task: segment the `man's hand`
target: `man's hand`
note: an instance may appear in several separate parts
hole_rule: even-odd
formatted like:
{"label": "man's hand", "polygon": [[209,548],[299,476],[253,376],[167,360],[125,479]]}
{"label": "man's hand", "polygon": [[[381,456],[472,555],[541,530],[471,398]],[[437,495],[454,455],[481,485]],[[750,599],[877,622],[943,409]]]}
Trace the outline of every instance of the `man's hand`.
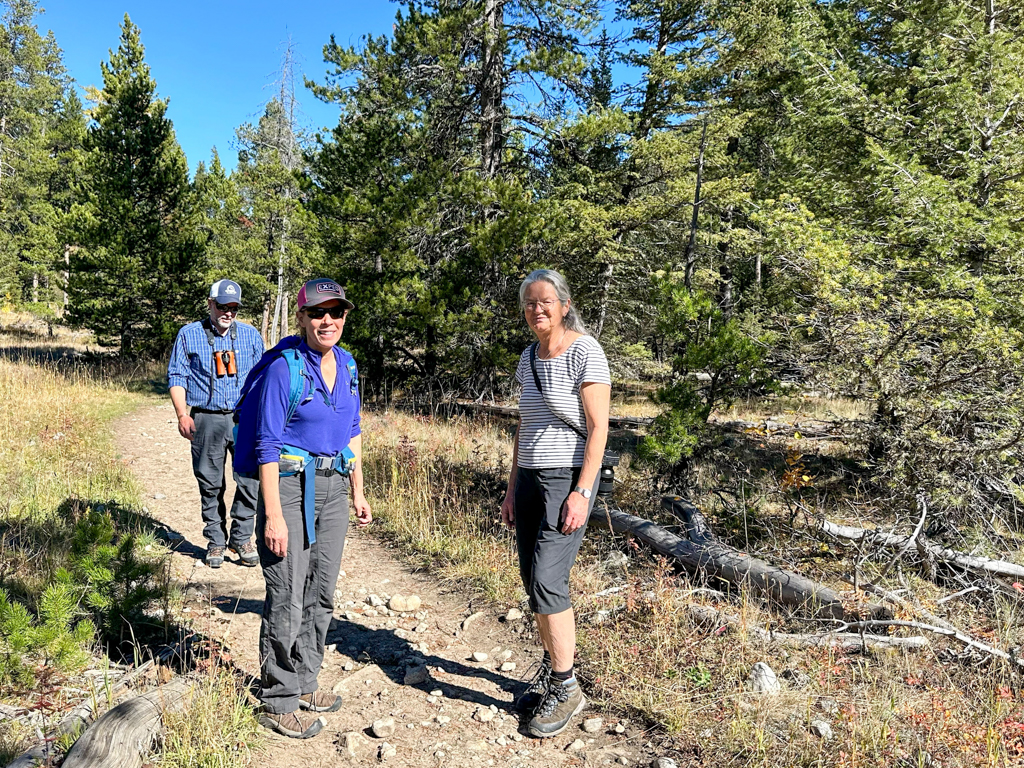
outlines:
{"label": "man's hand", "polygon": [[196,430],[194,420],[187,414],[183,414],[178,417],[178,430],[181,436],[191,441],[194,439]]}
{"label": "man's hand", "polygon": [[561,529],[563,534],[571,534],[587,523],[589,511],[589,500],[584,498],[581,494],[573,491],[569,495],[561,510],[562,525]]}
{"label": "man's hand", "polygon": [[273,515],[267,512],[266,516],[265,533],[265,540],[266,544],[272,553],[277,556],[283,558],[287,555],[288,533],[287,525],[280,513]]}
{"label": "man's hand", "polygon": [[353,494],[353,508],[356,519],[357,527],[363,528],[370,524],[373,520],[370,506],[365,497],[361,494]]}
{"label": "man's hand", "polygon": [[501,505],[501,514],[502,520],[507,527],[511,529],[515,527],[514,492],[507,492]]}

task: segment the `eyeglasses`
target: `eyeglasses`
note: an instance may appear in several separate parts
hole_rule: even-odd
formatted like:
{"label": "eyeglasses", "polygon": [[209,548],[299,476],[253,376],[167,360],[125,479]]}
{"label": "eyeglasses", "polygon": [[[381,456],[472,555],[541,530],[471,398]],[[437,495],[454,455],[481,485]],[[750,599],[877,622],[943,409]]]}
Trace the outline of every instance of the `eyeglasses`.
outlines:
{"label": "eyeglasses", "polygon": [[222,304],[218,302],[215,302],[216,307],[220,312],[225,313],[237,313],[240,308],[238,304],[234,304],[230,305],[226,304]]}
{"label": "eyeglasses", "polygon": [[543,309],[545,311],[549,310],[557,303],[561,303],[556,300],[545,300],[537,302],[533,301],[524,302],[524,307],[526,311],[531,312],[539,308]]}
{"label": "eyeglasses", "polygon": [[347,310],[342,306],[330,307],[332,308],[318,307],[308,307],[303,310],[310,319],[321,319],[328,314],[334,319],[341,319]]}

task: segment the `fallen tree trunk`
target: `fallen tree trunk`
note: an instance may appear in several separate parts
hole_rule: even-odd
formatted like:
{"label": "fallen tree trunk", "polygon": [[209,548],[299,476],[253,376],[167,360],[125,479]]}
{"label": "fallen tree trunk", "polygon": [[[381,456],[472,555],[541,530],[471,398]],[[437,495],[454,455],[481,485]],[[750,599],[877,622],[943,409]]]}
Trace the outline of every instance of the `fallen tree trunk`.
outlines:
{"label": "fallen tree trunk", "polygon": [[[928,639],[922,636],[915,636],[906,638],[848,632],[831,632],[816,634],[802,634],[782,633],[747,625],[744,630],[766,642],[773,642],[792,647],[834,647],[849,651],[867,648],[898,648],[914,650],[930,646]],[[693,619],[704,624],[715,625],[740,623],[739,617],[722,612],[708,606],[692,605],[687,609]]]}
{"label": "fallen tree trunk", "polygon": [[[725,545],[715,539],[702,515],[696,507],[677,496],[665,496],[661,504],[686,522],[688,538],[678,536],[649,520],[634,516],[615,508],[605,506],[603,513],[596,510],[591,520],[604,514],[615,532],[632,534],[659,553],[676,560],[690,571],[721,580],[790,607],[810,611],[815,617],[848,620],[860,619],[861,614],[857,609],[847,607],[837,593],[821,584],[795,573],[775,566]],[[890,616],[888,609],[870,603],[863,608],[873,618]]]}
{"label": "fallen tree trunk", "polygon": [[912,545],[922,554],[948,566],[953,566],[970,571],[984,573],[989,575],[1024,579],[1024,567],[1011,562],[983,557],[973,556],[931,543],[921,535],[914,538],[872,529],[841,525],[823,519],[818,522],[819,530],[832,537],[846,540],[870,543],[890,549],[909,550]]}
{"label": "fallen tree trunk", "polygon": [[62,768],[141,768],[144,757],[152,748],[161,731],[163,711],[180,711],[191,687],[184,678],[178,678],[152,691],[130,699],[109,710],[76,741],[62,764]]}

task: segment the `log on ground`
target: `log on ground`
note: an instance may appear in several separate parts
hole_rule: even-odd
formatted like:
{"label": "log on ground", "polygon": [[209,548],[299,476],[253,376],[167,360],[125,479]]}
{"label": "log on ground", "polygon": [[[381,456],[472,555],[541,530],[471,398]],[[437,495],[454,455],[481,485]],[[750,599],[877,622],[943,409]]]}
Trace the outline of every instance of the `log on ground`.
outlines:
{"label": "log on ground", "polygon": [[176,679],[152,691],[130,699],[109,710],[92,725],[75,743],[62,764],[63,768],[141,768],[145,755],[151,750],[162,729],[162,715],[164,711],[180,711],[191,687],[182,677]]}
{"label": "log on ground", "polygon": [[[606,518],[615,532],[632,534],[659,553],[676,560],[689,571],[708,577],[718,579],[789,607],[809,612],[815,617],[846,620],[863,615],[857,609],[844,603],[838,593],[804,576],[773,565],[728,546],[715,539],[702,515],[696,507],[677,496],[663,497],[662,504],[687,522],[687,538],[680,537],[649,520],[632,515],[613,507],[596,507],[591,517],[591,524],[601,524]],[[871,618],[885,618],[891,615],[887,608],[869,603],[862,609]]]}

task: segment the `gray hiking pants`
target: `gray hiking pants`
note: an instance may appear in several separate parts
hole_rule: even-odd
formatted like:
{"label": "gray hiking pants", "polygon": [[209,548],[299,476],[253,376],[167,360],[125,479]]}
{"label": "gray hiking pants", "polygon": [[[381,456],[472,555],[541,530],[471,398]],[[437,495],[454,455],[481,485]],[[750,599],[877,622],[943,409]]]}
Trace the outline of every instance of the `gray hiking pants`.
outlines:
{"label": "gray hiking pants", "polygon": [[281,506],[288,532],[287,555],[281,559],[268,550],[264,534],[266,522],[264,500],[260,494],[257,514],[256,539],[266,585],[266,593],[260,636],[261,676],[261,700],[267,712],[279,714],[297,710],[300,695],[318,690],[317,678],[323,661],[325,640],[334,609],[334,596],[348,525],[348,478],[335,472],[327,476],[316,474],[315,543],[307,546],[303,520],[302,481],[299,476],[280,478]]}
{"label": "gray hiking pants", "polygon": [[255,520],[258,480],[233,474],[236,489],[231,509],[231,526],[229,539],[225,498],[226,485],[225,468],[227,454],[234,456],[233,418],[231,413],[208,412],[192,409],[192,417],[195,423],[195,433],[191,447],[193,472],[198,482],[204,526],[203,535],[210,544],[223,547],[229,544],[236,548],[252,539]]}

